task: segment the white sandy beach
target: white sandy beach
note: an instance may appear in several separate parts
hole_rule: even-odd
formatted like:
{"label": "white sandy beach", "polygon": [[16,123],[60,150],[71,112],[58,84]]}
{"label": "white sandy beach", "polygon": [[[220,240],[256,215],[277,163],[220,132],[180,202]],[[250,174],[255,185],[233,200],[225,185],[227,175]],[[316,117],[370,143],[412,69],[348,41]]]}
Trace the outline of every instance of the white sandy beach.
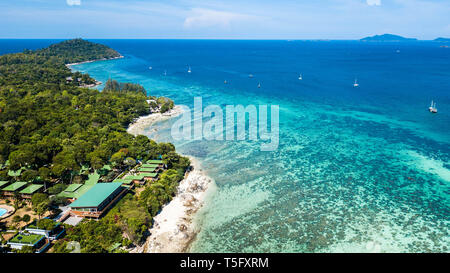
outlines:
{"label": "white sandy beach", "polygon": [[[140,253],[144,252],[155,253],[165,253],[182,252],[186,251],[200,229],[195,225],[193,221],[195,214],[203,205],[205,198],[209,191],[213,189],[214,181],[203,171],[199,161],[190,156],[191,164],[193,170],[189,172],[186,178],[181,181],[178,187],[176,195],[170,203],[166,204],[158,215],[154,217],[154,224],[150,231],[151,235],[147,239],[144,245],[138,246],[130,251],[132,253]],[[144,134],[147,129],[153,124],[160,121],[166,120],[181,114],[183,110],[181,106],[175,106],[173,109],[163,114],[159,113],[155,113],[138,118],[135,122],[128,127],[127,132],[134,135]]]}
{"label": "white sandy beach", "polygon": [[180,182],[177,194],[170,203],[164,206],[162,210],[154,219],[154,224],[150,231],[151,235],[147,239],[143,251],[149,253],[174,253],[185,252],[189,247],[191,242],[195,239],[200,227],[194,224],[195,213],[203,206],[205,198],[213,188],[214,182],[202,169],[200,163],[194,158],[190,157],[191,163],[194,169],[188,175],[185,179]]}
{"label": "white sandy beach", "polygon": [[70,68],[72,67],[70,66],[77,65],[87,63],[89,63],[101,61],[114,60],[123,58],[125,57],[121,55],[121,56],[113,58],[107,59],[106,58],[102,59],[87,61],[75,63],[66,64],[67,67]]}
{"label": "white sandy beach", "polygon": [[160,121],[166,120],[173,117],[180,115],[183,111],[182,107],[175,105],[174,108],[162,114],[160,113],[153,113],[149,115],[140,117],[133,123],[128,126],[127,132],[131,134],[136,136],[137,135],[144,134],[144,131],[150,127],[153,124]]}

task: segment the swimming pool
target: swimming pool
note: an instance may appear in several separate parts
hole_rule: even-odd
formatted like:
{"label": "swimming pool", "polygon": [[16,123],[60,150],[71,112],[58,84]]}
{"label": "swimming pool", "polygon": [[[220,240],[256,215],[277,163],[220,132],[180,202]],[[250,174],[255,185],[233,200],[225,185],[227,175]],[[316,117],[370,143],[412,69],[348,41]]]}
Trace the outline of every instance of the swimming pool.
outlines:
{"label": "swimming pool", "polygon": [[5,208],[0,208],[0,217],[7,213],[9,211],[5,209],[3,209]]}

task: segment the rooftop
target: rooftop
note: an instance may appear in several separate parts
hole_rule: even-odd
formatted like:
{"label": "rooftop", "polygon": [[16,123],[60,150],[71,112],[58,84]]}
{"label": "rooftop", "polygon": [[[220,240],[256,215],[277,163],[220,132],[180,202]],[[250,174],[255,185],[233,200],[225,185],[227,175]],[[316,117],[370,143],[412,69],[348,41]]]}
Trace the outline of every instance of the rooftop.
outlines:
{"label": "rooftop", "polygon": [[9,191],[14,192],[23,187],[28,183],[26,182],[16,182],[8,186],[1,190],[5,191]]}
{"label": "rooftop", "polygon": [[23,244],[34,245],[40,241],[40,240],[45,237],[43,235],[29,234],[23,234],[19,233],[11,239],[10,238],[9,242],[14,243],[19,243]]}
{"label": "rooftop", "polygon": [[140,180],[144,179],[145,175],[143,174],[139,174],[135,175],[129,175],[123,178],[125,180]]}
{"label": "rooftop", "polygon": [[132,182],[132,180],[118,179],[116,179],[112,182],[126,184],[131,184]]}
{"label": "rooftop", "polygon": [[73,192],[78,189],[83,185],[81,184],[71,184],[63,191],[66,192]]}
{"label": "rooftop", "polygon": [[10,170],[8,172],[8,176],[14,176],[12,177],[20,176],[20,175],[22,171],[22,169],[20,169],[16,171]]}
{"label": "rooftop", "polygon": [[149,160],[145,163],[150,164],[163,164],[163,161],[161,160]]}
{"label": "rooftop", "polygon": [[44,187],[44,185],[34,184],[33,184],[20,191],[21,194],[32,194],[34,193],[43,187]]}
{"label": "rooftop", "polygon": [[97,183],[100,178],[100,176],[96,171],[92,174],[89,174],[88,176],[88,180],[86,180],[85,185],[93,185]]}
{"label": "rooftop", "polygon": [[145,177],[149,177],[153,178],[157,176],[159,174],[157,173],[143,173],[142,175]]}
{"label": "rooftop", "polygon": [[1,188],[9,183],[9,181],[0,181],[0,188]]}
{"label": "rooftop", "polygon": [[91,188],[84,194],[78,199],[70,205],[71,208],[78,207],[97,207],[107,198],[123,184],[121,183],[98,183]]}
{"label": "rooftop", "polygon": [[142,167],[138,169],[138,171],[142,171],[153,172],[156,170],[156,167]]}

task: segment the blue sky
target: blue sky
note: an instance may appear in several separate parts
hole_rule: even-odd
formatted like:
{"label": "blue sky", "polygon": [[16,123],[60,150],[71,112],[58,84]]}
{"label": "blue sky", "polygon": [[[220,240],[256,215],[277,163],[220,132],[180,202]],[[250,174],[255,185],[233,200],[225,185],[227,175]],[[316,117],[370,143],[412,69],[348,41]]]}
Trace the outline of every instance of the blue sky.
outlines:
{"label": "blue sky", "polygon": [[0,0],[0,38],[71,38],[76,37],[91,38],[198,38],[233,39],[356,39],[373,34],[391,33],[423,39],[433,39],[439,36],[450,37],[450,0],[270,0],[204,0],[200,1],[190,0],[168,0],[162,1],[144,0]]}

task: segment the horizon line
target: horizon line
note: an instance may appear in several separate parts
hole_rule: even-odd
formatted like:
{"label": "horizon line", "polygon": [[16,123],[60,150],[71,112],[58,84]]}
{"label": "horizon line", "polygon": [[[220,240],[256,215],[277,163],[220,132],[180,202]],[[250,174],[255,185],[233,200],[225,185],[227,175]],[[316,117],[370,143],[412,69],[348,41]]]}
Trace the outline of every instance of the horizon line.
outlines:
{"label": "horizon line", "polygon": [[[30,38],[8,37],[0,37],[0,40],[67,40],[78,39],[80,38],[86,40],[225,40],[258,41],[360,41],[368,37],[372,37],[373,36],[368,36],[358,39],[343,39],[321,38],[259,38],[87,38],[83,37],[61,38]],[[443,36],[440,36],[433,39],[431,39],[405,38],[410,40],[396,40],[388,41],[390,40],[380,41],[365,41],[368,42],[412,42],[429,41],[433,41],[439,38],[450,39]]]}

